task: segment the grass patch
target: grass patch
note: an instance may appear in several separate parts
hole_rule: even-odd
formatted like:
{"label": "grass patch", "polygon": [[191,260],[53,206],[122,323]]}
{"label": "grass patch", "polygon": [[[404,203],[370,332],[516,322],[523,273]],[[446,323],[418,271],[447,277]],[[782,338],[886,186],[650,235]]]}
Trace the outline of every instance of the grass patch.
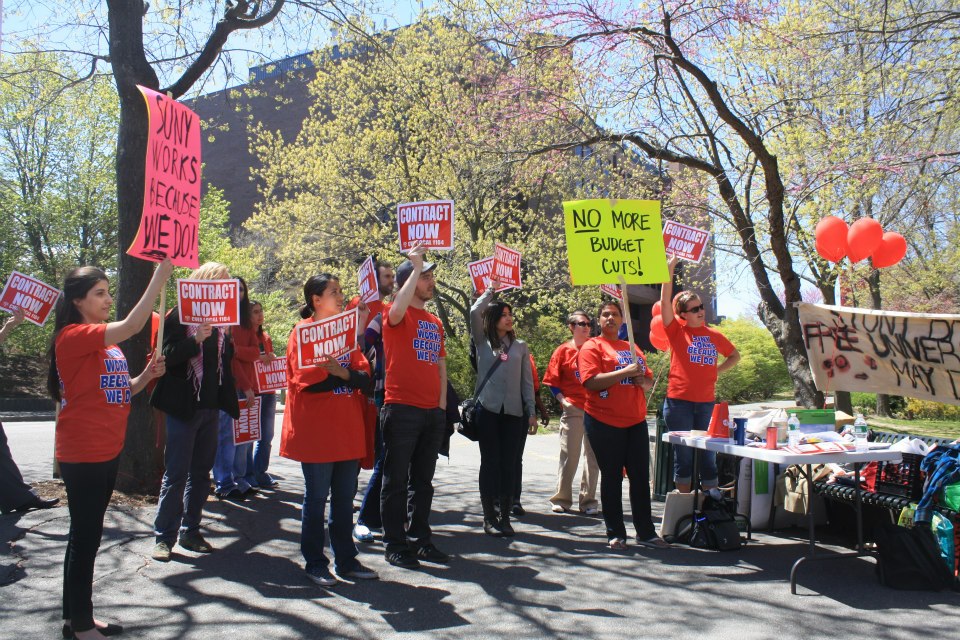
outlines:
{"label": "grass patch", "polygon": [[868,422],[872,428],[876,428],[880,430],[922,436],[930,436],[954,439],[960,438],[960,423],[951,421],[944,421],[920,419],[909,420],[894,418],[887,418],[876,416],[868,417]]}

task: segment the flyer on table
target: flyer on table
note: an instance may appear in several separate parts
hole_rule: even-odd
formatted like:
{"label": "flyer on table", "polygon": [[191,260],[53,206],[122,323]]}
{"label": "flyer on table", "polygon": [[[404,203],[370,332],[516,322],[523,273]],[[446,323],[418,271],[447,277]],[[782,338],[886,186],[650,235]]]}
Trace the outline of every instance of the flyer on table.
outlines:
{"label": "flyer on table", "polygon": [[285,358],[276,358],[268,362],[263,362],[259,360],[254,362],[257,380],[257,392],[262,394],[285,389],[287,384],[286,371],[286,362]]}
{"label": "flyer on table", "polygon": [[322,363],[327,356],[336,358],[353,350],[357,344],[357,309],[355,308],[319,321],[298,325],[297,330],[298,352],[298,368],[314,367]]}
{"label": "flyer on table", "polygon": [[492,274],[492,278],[500,281],[501,283],[510,287],[519,288],[522,286],[521,279],[521,253],[496,242],[494,250]]}
{"label": "flyer on table", "polygon": [[177,284],[179,316],[182,325],[197,325],[207,323],[217,326],[226,326],[239,325],[239,308],[240,304],[239,281],[235,279],[215,280],[198,280],[178,279]]}
{"label": "flyer on table", "polygon": [[234,431],[234,444],[237,445],[261,440],[261,426],[260,422],[261,408],[261,397],[255,396],[253,401],[249,403],[246,398],[239,400],[240,413],[238,419],[233,421]]}
{"label": "flyer on table", "polygon": [[669,220],[664,223],[663,238],[666,254],[674,255],[685,260],[697,263],[701,261],[710,235],[707,231]]}
{"label": "flyer on table", "polygon": [[454,246],[454,204],[452,200],[438,200],[401,204],[397,204],[397,216],[400,250],[405,253],[418,244],[430,250],[452,250]]}
{"label": "flyer on table", "polygon": [[194,268],[199,266],[199,219],[201,192],[201,122],[199,116],[184,105],[163,94],[137,85],[147,104],[148,122],[143,207],[139,229],[126,253],[148,261],[159,262],[168,256],[175,266]]}
{"label": "flyer on table", "polygon": [[0,297],[0,309],[12,312],[18,308],[22,310],[26,320],[38,326],[42,326],[46,322],[56,303],[60,290],[50,286],[35,278],[18,272],[13,271],[5,284]]}
{"label": "flyer on table", "polygon": [[615,284],[622,275],[627,284],[652,284],[666,282],[668,275],[662,231],[660,202],[648,200],[624,200],[595,199],[563,202],[568,259],[572,283],[577,286],[586,285]]}

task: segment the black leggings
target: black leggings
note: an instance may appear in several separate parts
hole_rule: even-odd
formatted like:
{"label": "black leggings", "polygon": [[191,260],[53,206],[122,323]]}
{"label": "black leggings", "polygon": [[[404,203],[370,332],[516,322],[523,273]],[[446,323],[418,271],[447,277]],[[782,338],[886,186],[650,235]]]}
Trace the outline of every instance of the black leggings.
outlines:
{"label": "black leggings", "polygon": [[63,619],[71,621],[73,631],[86,631],[94,628],[92,601],[92,587],[95,559],[101,541],[105,512],[115,485],[119,462],[119,456],[110,461],[94,463],[60,463],[60,470],[67,493],[70,522],[69,536],[64,560]]}
{"label": "black leggings", "polygon": [[[481,457],[479,480],[480,493],[482,498],[500,499],[505,497],[513,500],[513,494],[517,480],[516,475],[521,462],[522,449],[526,435],[526,427],[522,417],[505,414],[502,410],[497,414],[481,407],[479,417],[479,446]],[[505,509],[511,508],[509,503]]]}

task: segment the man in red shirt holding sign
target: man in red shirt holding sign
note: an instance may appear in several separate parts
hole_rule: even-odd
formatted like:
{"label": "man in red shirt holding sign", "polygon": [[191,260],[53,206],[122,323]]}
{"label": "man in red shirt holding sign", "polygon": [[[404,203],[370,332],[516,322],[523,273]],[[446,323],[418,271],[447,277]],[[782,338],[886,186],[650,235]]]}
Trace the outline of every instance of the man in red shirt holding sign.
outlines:
{"label": "man in red shirt holding sign", "polygon": [[[444,563],[450,558],[433,545],[428,521],[434,492],[432,482],[439,450],[444,436],[447,377],[443,330],[439,319],[424,309],[426,302],[432,299],[435,289],[434,264],[424,262],[425,249],[419,245],[410,250],[407,260],[396,270],[396,281],[400,288],[393,303],[384,306],[383,340],[385,363],[385,400],[382,413],[385,452],[381,504],[386,559],[391,564],[404,568],[418,568],[420,560]],[[409,526],[405,527],[409,506]]]}

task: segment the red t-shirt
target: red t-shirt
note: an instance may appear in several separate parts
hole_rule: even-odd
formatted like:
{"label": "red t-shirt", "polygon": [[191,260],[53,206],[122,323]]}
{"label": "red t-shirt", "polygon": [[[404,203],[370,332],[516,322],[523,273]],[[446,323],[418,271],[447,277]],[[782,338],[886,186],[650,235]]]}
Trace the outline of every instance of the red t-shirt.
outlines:
{"label": "red t-shirt", "polygon": [[[362,459],[366,454],[365,417],[365,398],[360,390],[344,386],[323,392],[305,392],[306,387],[324,381],[330,374],[321,367],[297,368],[298,327],[313,320],[308,319],[298,322],[291,333],[287,350],[287,396],[282,425],[280,455],[291,460],[308,463],[323,463]],[[338,358],[341,366],[370,373],[369,364],[358,348]]]}
{"label": "red t-shirt", "polygon": [[667,397],[694,402],[714,402],[717,377],[718,353],[728,358],[735,350],[734,345],[718,331],[706,326],[694,329],[675,321],[665,327],[671,349],[671,360],[668,380]]}
{"label": "red t-shirt", "polygon": [[425,409],[439,408],[440,384],[438,359],[446,357],[443,329],[439,319],[425,310],[409,306],[401,322],[391,327],[389,320],[389,311],[392,305],[387,303],[383,308],[383,339],[385,370],[385,404],[403,404]]}
{"label": "red t-shirt", "polygon": [[[601,391],[594,391],[584,388],[585,398],[584,411],[596,420],[611,426],[625,428],[645,421],[646,403],[644,391],[640,387],[633,385],[632,378],[627,378],[609,388]],[[609,340],[601,336],[588,340],[579,351],[578,360],[578,368],[583,381],[587,381],[599,374],[617,371],[632,363],[630,353],[629,342],[622,340]],[[644,354],[636,347],[639,363],[644,376],[652,379],[652,372],[646,365]]]}
{"label": "red t-shirt", "polygon": [[567,341],[559,346],[552,355],[546,372],[543,381],[548,386],[558,388],[566,399],[577,408],[583,410],[586,397],[586,391],[583,386],[578,369],[578,354],[579,350],[572,341]]}
{"label": "red t-shirt", "polygon": [[531,352],[530,357],[531,368],[533,380],[533,386],[535,394],[539,392],[541,385],[538,372],[534,358]]}
{"label": "red t-shirt", "polygon": [[63,328],[57,336],[55,345],[57,369],[60,377],[62,402],[55,433],[55,454],[58,461],[70,463],[83,462],[104,462],[114,459],[123,448],[131,399],[130,374],[124,354],[116,345],[104,346],[106,324],[72,324]]}
{"label": "red t-shirt", "polygon": [[[376,315],[382,312],[384,305],[383,300],[375,300],[366,304],[369,309],[368,324],[376,317]],[[344,310],[350,310],[359,306],[360,298],[356,296],[348,302]]]}

